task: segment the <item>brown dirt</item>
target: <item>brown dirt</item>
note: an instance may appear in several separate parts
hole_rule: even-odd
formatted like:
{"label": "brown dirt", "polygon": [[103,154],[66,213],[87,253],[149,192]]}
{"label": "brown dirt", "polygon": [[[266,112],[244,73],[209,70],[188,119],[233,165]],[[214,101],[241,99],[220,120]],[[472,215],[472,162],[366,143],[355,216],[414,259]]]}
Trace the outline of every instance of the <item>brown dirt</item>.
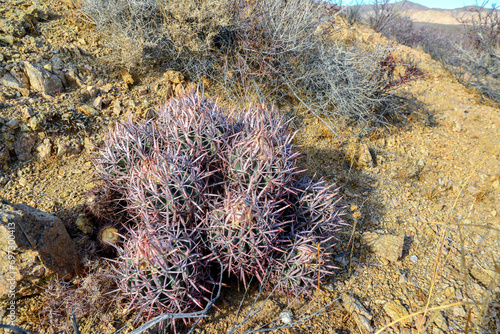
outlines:
{"label": "brown dirt", "polygon": [[[289,330],[277,330],[278,333],[363,333],[339,299],[343,292],[354,296],[373,314],[372,325],[377,330],[393,321],[382,307],[389,301],[397,300],[411,313],[441,305],[445,326],[430,325],[429,333],[464,333],[466,326],[477,326],[477,332],[492,333],[498,330],[498,304],[487,303],[500,297],[498,282],[500,211],[500,108],[482,100],[476,92],[465,88],[428,55],[399,45],[396,54],[410,55],[417,60],[425,75],[400,92],[412,97],[433,115],[434,125],[426,125],[416,113],[404,125],[374,132],[371,137],[336,137],[315,118],[303,112],[297,142],[304,155],[303,166],[340,186],[344,201],[349,208],[345,220],[352,226],[339,236],[336,275],[312,296],[313,300],[290,303],[294,318],[308,315],[330,303],[323,313]],[[84,148],[80,153],[59,157],[54,154],[47,161],[40,161],[36,155],[23,162],[14,159],[0,174],[0,196],[14,203],[22,202],[60,217],[83,251],[89,239],[73,224],[82,210],[86,192],[93,186],[92,147],[101,141],[108,127],[128,114],[136,118],[143,118],[149,107],[164,99],[153,90],[154,83],[161,78],[161,71],[136,68],[134,75],[137,81],[130,89],[122,82],[120,71],[106,61],[109,52],[89,25],[82,23],[75,12],[58,3],[50,2],[51,20],[39,23],[41,40],[51,50],[69,49],[63,61],[75,62],[79,71],[87,76],[85,85],[49,99],[32,92],[29,97],[17,96],[8,90],[2,90],[0,116],[7,120],[15,118],[23,122],[23,107],[28,106],[36,112],[45,112],[48,116],[47,126],[36,133],[38,142],[48,137],[54,144],[74,138]],[[225,333],[232,324],[244,291],[235,284],[224,289],[218,307],[200,325],[197,333]],[[362,241],[362,233],[374,230],[405,235],[403,258],[391,264],[376,256]],[[98,116],[88,116],[77,109],[85,103],[86,86],[103,87],[107,82],[115,87],[104,96],[112,101],[120,100],[125,112],[118,116],[113,113],[112,103]],[[43,295],[20,300],[18,325],[48,333],[59,330],[40,327]],[[272,322],[289,304],[287,298],[274,296],[263,305],[263,311],[245,324],[245,330]],[[45,59],[52,55],[47,51],[38,51],[25,36],[12,47],[2,46],[0,52],[8,59]],[[92,317],[79,320],[82,333],[111,333],[115,329],[93,326],[100,322]],[[399,323],[386,328],[383,333],[417,333],[415,316],[404,325]],[[242,312],[247,312],[257,293],[251,290],[244,302]],[[434,310],[427,313],[427,324],[433,323],[431,318],[441,318]],[[375,157],[373,166],[365,152],[368,148]],[[112,311],[114,321],[119,321],[119,312]],[[87,54],[76,55],[75,46]],[[462,302],[466,305],[445,306]],[[20,130],[13,135],[22,136]],[[143,88],[149,89],[143,96]]]}

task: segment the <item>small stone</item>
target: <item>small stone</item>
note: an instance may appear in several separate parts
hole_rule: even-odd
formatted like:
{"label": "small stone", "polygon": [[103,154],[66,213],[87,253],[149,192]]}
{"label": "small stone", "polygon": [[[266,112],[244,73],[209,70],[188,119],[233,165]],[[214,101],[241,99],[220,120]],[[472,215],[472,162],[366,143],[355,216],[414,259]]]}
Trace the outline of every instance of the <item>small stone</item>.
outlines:
{"label": "small stone", "polygon": [[60,79],[42,67],[38,65],[34,65],[28,62],[25,62],[24,65],[25,70],[30,82],[31,87],[41,93],[49,95],[54,95],[57,93],[62,93],[63,85]]}
{"label": "small stone", "polygon": [[343,293],[341,297],[342,299],[343,306],[348,312],[352,313],[354,312],[362,315],[371,320],[372,316],[370,312],[354,297],[348,294]]}
{"label": "small stone", "polygon": [[185,79],[183,74],[177,71],[169,70],[162,75],[167,79],[167,80],[175,84],[179,84],[183,82],[184,80]]}
{"label": "small stone", "polygon": [[77,110],[88,116],[97,116],[99,115],[99,111],[88,105],[77,106]]}
{"label": "small stone", "polygon": [[463,128],[462,124],[458,121],[455,121],[454,124],[453,128],[452,126],[452,131],[455,132],[462,132]]}
{"label": "small stone", "polygon": [[20,121],[17,119],[14,118],[10,120],[6,123],[6,126],[10,128],[11,129],[16,129],[19,125]]}
{"label": "small stone", "polygon": [[45,138],[42,144],[40,144],[37,148],[38,153],[41,160],[45,160],[49,158],[51,156],[52,146],[50,139],[46,138]]}
{"label": "small stone", "polygon": [[418,261],[418,257],[415,255],[410,256],[409,258],[413,263],[417,263]]}
{"label": "small stone", "polygon": [[127,70],[123,69],[120,70],[123,81],[128,85],[126,86],[133,85],[135,81],[134,80],[132,76]]}
{"label": "small stone", "polygon": [[96,97],[99,92],[98,88],[94,86],[88,86],[87,89],[87,95],[88,95],[90,99],[94,99]]}
{"label": "small stone", "polygon": [[22,108],[22,111],[23,117],[26,121],[27,120],[35,115],[35,114],[31,108],[25,106],[25,107]]}
{"label": "small stone", "polygon": [[0,249],[4,250],[9,249],[9,256],[5,251],[0,254],[0,302],[11,298],[8,288],[12,282],[9,278],[13,278],[15,282],[15,298],[37,293],[40,287],[52,274],[57,273],[61,277],[70,278],[82,270],[77,249],[73,241],[69,236],[61,220],[57,217],[23,204],[13,205],[0,198]]}
{"label": "small stone", "polygon": [[116,100],[113,107],[113,114],[118,117],[118,115],[119,117],[122,111],[121,104],[122,103],[118,100]]}
{"label": "small stone", "polygon": [[447,331],[448,327],[446,320],[440,311],[438,311],[438,312],[434,318],[434,324],[442,330],[445,331]]}
{"label": "small stone", "polygon": [[18,182],[21,186],[25,187],[28,183],[27,179],[23,177],[19,178]]}
{"label": "small stone", "polygon": [[82,81],[75,71],[72,68],[64,73],[65,80],[72,86],[77,86],[75,87],[81,88],[83,85]]}
{"label": "small stone", "polygon": [[72,155],[78,154],[81,152],[82,148],[81,146],[76,139],[71,140],[67,139],[61,139],[58,144],[57,147],[57,154],[55,154],[59,157],[67,155],[71,156]]}
{"label": "small stone", "polygon": [[64,64],[62,60],[58,57],[57,56],[53,56],[51,60],[52,65],[54,69],[58,70],[62,70],[64,66]]}
{"label": "small stone", "polygon": [[464,308],[465,307],[459,306],[453,308],[453,314],[458,317],[463,318],[465,317],[467,313],[466,312]]}
{"label": "small stone", "polygon": [[3,31],[8,34],[20,38],[26,35],[26,31],[22,23],[17,20],[11,19],[12,18],[8,18],[4,19],[0,19],[0,30]]}
{"label": "small stone", "polygon": [[344,293],[342,296],[342,304],[345,309],[350,312],[353,318],[358,325],[359,326],[369,332],[373,332],[373,328],[371,325],[370,321],[372,318],[372,314],[354,297]]}
{"label": "small stone", "polygon": [[109,83],[105,85],[100,89],[104,92],[107,93],[108,93],[115,87],[110,83]]}
{"label": "small stone", "polygon": [[92,105],[95,109],[100,110],[102,110],[103,100],[102,96],[98,96],[100,97],[97,97],[94,101]]}
{"label": "small stone", "polygon": [[7,72],[0,80],[0,84],[10,88],[18,91],[24,96],[29,96],[29,89],[28,89],[21,84],[12,74],[8,73]]}
{"label": "small stone", "polygon": [[85,234],[89,234],[93,232],[93,225],[90,219],[83,213],[80,213],[75,221],[75,225],[81,232]]}
{"label": "small stone", "polygon": [[42,130],[42,126],[46,123],[46,115],[43,113],[37,113],[39,114],[34,114],[36,115],[28,120],[27,125],[31,130],[36,131],[40,131]]}
{"label": "small stone", "polygon": [[359,154],[358,164],[361,166],[370,168],[375,166],[375,158],[374,160],[375,155],[374,150],[369,148],[368,144],[363,144],[360,150],[360,156]]}
{"label": "small stone", "polygon": [[[409,315],[409,314],[406,308],[401,304],[399,300],[394,300],[386,303],[383,307],[384,311],[388,314],[390,318],[394,321],[398,320],[404,317]],[[403,326],[407,324],[407,323],[412,320],[407,318],[408,319],[400,320],[400,322]]]}
{"label": "small stone", "polygon": [[281,312],[279,316],[281,321],[285,324],[287,325],[292,323],[292,317],[290,313],[288,312]]}
{"label": "small stone", "polygon": [[367,245],[369,245],[376,254],[381,257],[392,262],[396,262],[401,257],[404,243],[404,234],[396,235],[382,234],[385,232],[379,231],[373,232],[367,232],[363,234],[363,239]]}
{"label": "small stone", "polygon": [[0,35],[0,42],[3,42],[7,44],[13,44],[14,42],[14,36],[10,35]]}
{"label": "small stone", "polygon": [[0,166],[6,166],[10,161],[10,156],[9,151],[5,145],[2,145],[0,142]]}
{"label": "small stone", "polygon": [[402,273],[404,274],[401,274],[398,281],[400,285],[401,284],[406,283],[408,281],[408,277],[407,279],[406,274]]}
{"label": "small stone", "polygon": [[36,136],[33,134],[27,134],[22,136],[19,140],[17,140],[13,143],[13,147],[15,152],[17,156],[20,161],[25,161],[29,159],[31,155],[31,151],[34,145],[36,140]]}

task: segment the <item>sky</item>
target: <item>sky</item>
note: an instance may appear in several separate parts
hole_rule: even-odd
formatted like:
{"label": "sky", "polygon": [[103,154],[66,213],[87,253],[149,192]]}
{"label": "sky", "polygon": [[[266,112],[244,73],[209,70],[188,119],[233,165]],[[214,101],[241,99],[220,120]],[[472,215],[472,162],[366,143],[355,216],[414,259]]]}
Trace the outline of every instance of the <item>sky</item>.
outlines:
{"label": "sky", "polygon": [[[476,0],[409,0],[409,1],[423,5],[430,8],[453,9],[471,5],[476,5]],[[352,3],[361,2],[365,4],[368,4],[374,1],[372,0],[357,1],[355,0],[344,0],[341,2],[347,4]],[[500,0],[489,1],[486,7],[491,8],[491,4],[495,2],[500,5]],[[478,0],[477,2],[480,6],[483,2],[483,0]]]}

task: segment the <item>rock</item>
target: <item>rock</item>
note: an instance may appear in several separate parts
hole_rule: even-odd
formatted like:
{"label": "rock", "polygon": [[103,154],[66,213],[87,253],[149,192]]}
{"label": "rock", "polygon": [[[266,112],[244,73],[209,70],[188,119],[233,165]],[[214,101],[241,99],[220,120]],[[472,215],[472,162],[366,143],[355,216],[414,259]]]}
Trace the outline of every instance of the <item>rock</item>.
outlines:
{"label": "rock", "polygon": [[62,222],[59,218],[23,204],[13,205],[0,198],[0,247],[1,251],[0,256],[0,300],[17,298],[39,292],[41,284],[54,274],[69,278],[79,272],[81,266],[76,245],[69,236]]}
{"label": "rock", "polygon": [[11,18],[6,18],[8,19],[0,19],[0,30],[4,32],[9,35],[20,38],[26,35],[26,31],[22,23],[18,21]]}
{"label": "rock", "polygon": [[367,167],[371,168],[376,166],[375,158],[375,154],[374,150],[369,148],[368,144],[363,144],[361,147],[358,163],[359,166]]}
{"label": "rock", "polygon": [[78,215],[77,219],[75,221],[75,225],[79,230],[85,234],[91,234],[93,231],[93,225],[90,219],[83,213]]}
{"label": "rock", "polygon": [[24,177],[20,177],[18,181],[19,184],[24,187],[28,184],[28,180]]}
{"label": "rock", "polygon": [[342,296],[342,300],[343,306],[347,311],[351,313],[355,321],[359,327],[364,329],[368,332],[373,332],[373,328],[371,325],[370,321],[372,318],[372,314],[354,297],[344,293]]}
{"label": "rock", "polygon": [[383,258],[392,262],[396,262],[401,257],[403,248],[404,240],[404,235],[393,235],[385,234],[381,231],[376,231],[374,232],[368,232],[364,233],[362,238],[365,243],[371,247],[375,254]]}
{"label": "rock", "polygon": [[0,144],[0,166],[2,166],[7,165],[10,161],[10,156],[9,151],[6,146],[1,141]]}
{"label": "rock", "polygon": [[0,42],[2,42],[8,44],[13,44],[14,42],[14,37],[11,35],[0,35]]}
{"label": "rock", "polygon": [[80,78],[73,69],[67,70],[69,71],[64,72],[64,76],[68,84],[68,85],[80,88],[83,86],[82,80]]}
{"label": "rock", "polygon": [[6,124],[7,127],[13,130],[17,128],[18,128],[18,127],[20,123],[20,121],[18,119],[14,118],[12,119],[10,119]]}
{"label": "rock", "polygon": [[24,88],[23,88],[21,84],[9,73],[6,73],[0,80],[0,84],[2,85],[18,91],[24,96],[28,96],[30,91]]}
{"label": "rock", "polygon": [[68,139],[61,139],[58,144],[57,147],[57,151],[56,155],[59,157],[67,155],[72,155],[79,154],[82,150],[82,148],[79,142],[75,139],[70,140]]}
{"label": "rock", "polygon": [[446,320],[443,315],[442,312],[438,311],[434,318],[434,324],[440,329],[445,332],[448,330],[448,326]]}
{"label": "rock", "polygon": [[31,108],[25,106],[25,107],[22,108],[22,113],[24,121],[25,120],[27,120],[34,116],[35,114]]}
{"label": "rock", "polygon": [[48,20],[49,16],[45,10],[44,11],[43,7],[38,4],[35,3],[27,9],[25,13],[31,20],[33,19],[37,20],[38,19]]}
{"label": "rock", "polygon": [[45,138],[43,142],[37,148],[38,153],[41,160],[45,160],[49,158],[51,156],[52,146],[50,139],[46,138]]}
{"label": "rock", "polygon": [[462,132],[463,128],[462,124],[458,121],[456,120],[454,123],[453,128],[452,126],[452,131],[455,132]]}
{"label": "rock", "polygon": [[113,107],[113,114],[118,117],[121,113],[122,112],[121,103],[119,100],[116,100]]}
{"label": "rock", "polygon": [[[409,315],[409,314],[405,307],[401,304],[399,300],[394,300],[386,303],[383,307],[384,311],[389,315],[389,317],[394,321],[400,320],[399,319]],[[401,325],[405,326],[407,323],[411,322],[411,318],[405,319],[400,321]]]}
{"label": "rock", "polygon": [[88,116],[97,116],[99,115],[99,111],[88,105],[77,106],[77,110]]}
{"label": "rock", "polygon": [[87,89],[86,93],[89,97],[91,99],[95,99],[99,92],[99,89],[97,87],[93,86],[88,86]]}
{"label": "rock", "polygon": [[27,125],[31,130],[36,131],[40,131],[42,130],[42,126],[46,123],[47,119],[47,116],[43,113],[38,113],[36,114],[28,120]]}
{"label": "rock", "polygon": [[126,83],[127,87],[130,85],[133,85],[135,81],[134,80],[131,74],[126,70],[124,69],[122,69],[120,70],[123,81]]}
{"label": "rock", "polygon": [[183,82],[184,80],[185,79],[183,74],[177,71],[169,70],[163,74],[164,78],[174,84],[179,84]]}
{"label": "rock", "polygon": [[57,56],[53,56],[51,59],[51,62],[54,69],[58,70],[62,70],[64,66],[64,62],[58,57]]}
{"label": "rock", "polygon": [[100,97],[97,97],[94,101],[92,105],[96,110],[102,110],[103,100],[102,96],[98,96]]}
{"label": "rock", "polygon": [[36,141],[36,135],[31,133],[32,134],[26,134],[22,136],[19,140],[17,140],[13,143],[13,147],[18,159],[21,161],[25,161],[29,159],[31,155],[31,151]]}
{"label": "rock", "polygon": [[109,83],[105,85],[100,89],[104,92],[107,93],[108,93],[115,87],[110,83]]}
{"label": "rock", "polygon": [[31,88],[32,88],[41,93],[54,96],[57,93],[61,93],[63,89],[63,85],[60,79],[56,76],[52,74],[39,65],[33,65],[29,62],[25,62],[25,70],[28,77],[30,81]]}

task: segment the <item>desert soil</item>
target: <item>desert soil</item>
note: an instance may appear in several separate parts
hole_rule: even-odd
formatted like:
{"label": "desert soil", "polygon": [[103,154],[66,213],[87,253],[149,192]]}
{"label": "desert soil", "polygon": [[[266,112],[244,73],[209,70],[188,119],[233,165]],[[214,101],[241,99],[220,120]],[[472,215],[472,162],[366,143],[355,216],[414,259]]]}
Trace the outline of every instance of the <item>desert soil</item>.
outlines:
{"label": "desert soil", "polygon": [[[303,154],[303,164],[311,172],[338,184],[346,207],[345,222],[349,224],[339,236],[335,258],[339,270],[312,295],[313,301],[290,304],[293,319],[306,317],[329,303],[321,314],[280,333],[363,333],[378,330],[400,317],[427,309],[427,314],[410,317],[384,329],[382,333],[417,333],[420,323],[430,333],[465,333],[468,327],[480,333],[500,332],[499,289],[498,284],[500,257],[500,107],[482,99],[475,91],[464,87],[424,52],[396,45],[397,56],[410,56],[418,63],[424,75],[399,92],[411,97],[432,115],[428,116],[422,109],[403,124],[374,131],[370,136],[339,137],[334,135],[315,118],[303,112],[296,143]],[[127,118],[144,119],[148,110],[166,101],[170,92],[162,91],[163,68],[133,68],[134,84],[125,83],[119,67],[113,64],[104,40],[78,12],[59,2],[46,1],[38,6],[49,15],[33,20],[33,28],[23,36],[0,40],[0,77],[24,61],[44,65],[59,63],[64,70],[71,69],[77,78],[70,88],[54,96],[44,96],[32,90],[27,97],[14,89],[0,85],[0,143],[35,139],[35,144],[27,156],[20,157],[10,149],[10,162],[5,162],[0,172],[0,196],[14,203],[24,203],[60,217],[83,252],[89,239],[82,215],[86,194],[95,184],[91,158],[110,127],[116,122]],[[229,281],[214,311],[198,326],[197,333],[223,333],[231,327],[244,290]],[[52,333],[62,329],[41,326],[44,295],[22,298],[18,311],[17,324],[41,333]],[[251,329],[276,319],[289,303],[285,297],[273,297],[263,305],[263,311],[247,322],[244,329]],[[399,259],[390,259],[368,241],[373,232],[402,241]],[[78,320],[83,333],[111,333],[128,322],[113,314],[117,327],[101,328],[95,316]],[[30,9],[31,0],[0,1],[0,16],[13,17]],[[377,43],[388,43],[381,36],[362,29],[364,36]],[[97,95],[102,96],[103,110],[89,109]],[[243,315],[256,295],[252,290],[243,303]],[[47,146],[50,154],[41,156]],[[346,129],[343,134],[352,134],[352,130]],[[350,309],[349,302],[358,306]]]}

